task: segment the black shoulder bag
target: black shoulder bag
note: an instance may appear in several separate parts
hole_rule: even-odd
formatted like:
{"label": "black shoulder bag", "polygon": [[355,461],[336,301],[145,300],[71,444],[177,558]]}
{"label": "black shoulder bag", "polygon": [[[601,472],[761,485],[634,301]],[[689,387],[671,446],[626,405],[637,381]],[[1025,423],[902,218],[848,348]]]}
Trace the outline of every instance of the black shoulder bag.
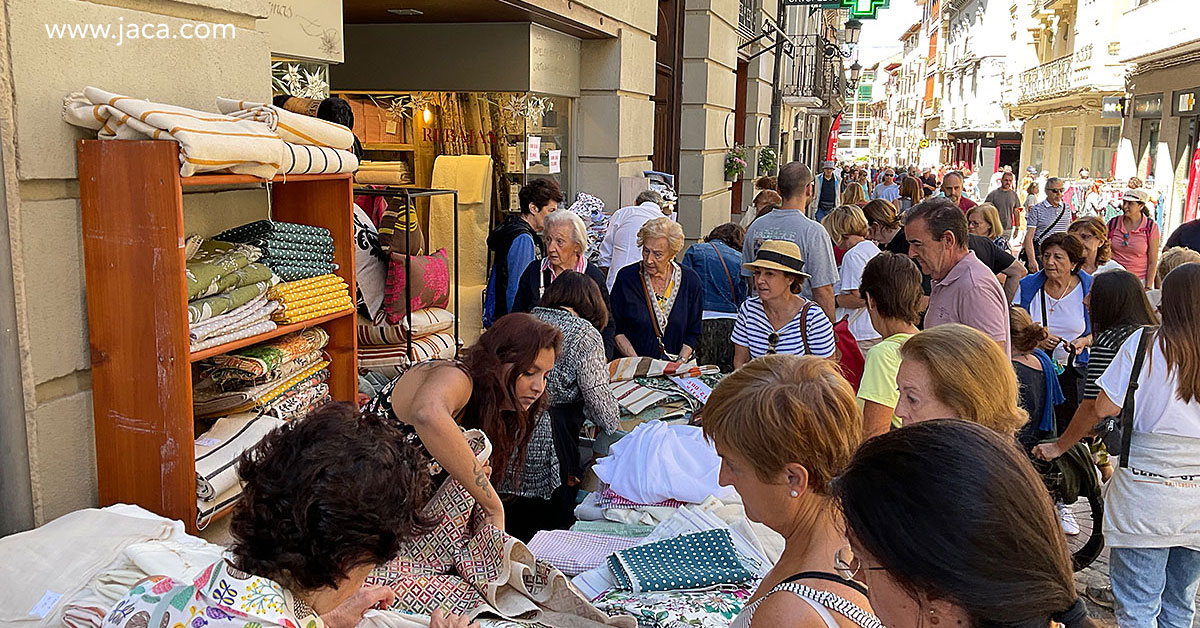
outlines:
{"label": "black shoulder bag", "polygon": [[1138,379],[1155,333],[1155,329],[1144,326],[1135,355],[1123,404],[1119,415],[1115,419],[1110,417],[1103,422],[1101,429],[1108,429],[1103,438],[1106,447],[1111,451],[1119,451],[1119,465],[1124,468],[1128,467],[1128,460],[1133,430],[1134,400],[1135,394],[1139,386]]}

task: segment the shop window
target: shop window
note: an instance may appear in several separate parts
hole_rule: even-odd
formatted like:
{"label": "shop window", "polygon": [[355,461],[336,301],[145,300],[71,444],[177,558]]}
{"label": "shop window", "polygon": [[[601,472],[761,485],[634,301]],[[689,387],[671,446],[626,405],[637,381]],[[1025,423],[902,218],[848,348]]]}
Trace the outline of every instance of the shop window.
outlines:
{"label": "shop window", "polygon": [[1030,165],[1039,170],[1043,170],[1045,141],[1047,129],[1036,129],[1033,133],[1031,144],[1030,159]]}
{"label": "shop window", "polygon": [[1091,175],[1095,178],[1107,178],[1112,176],[1113,157],[1119,144],[1120,138],[1120,125],[1094,127],[1090,164]]}
{"label": "shop window", "polygon": [[1161,120],[1157,119],[1142,119],[1140,128],[1138,157],[1139,161],[1139,171],[1145,178],[1154,177]]}
{"label": "shop window", "polygon": [[1070,178],[1076,176],[1074,164],[1075,159],[1076,131],[1076,127],[1064,127],[1061,131],[1061,136],[1059,148],[1057,171],[1061,177]]}

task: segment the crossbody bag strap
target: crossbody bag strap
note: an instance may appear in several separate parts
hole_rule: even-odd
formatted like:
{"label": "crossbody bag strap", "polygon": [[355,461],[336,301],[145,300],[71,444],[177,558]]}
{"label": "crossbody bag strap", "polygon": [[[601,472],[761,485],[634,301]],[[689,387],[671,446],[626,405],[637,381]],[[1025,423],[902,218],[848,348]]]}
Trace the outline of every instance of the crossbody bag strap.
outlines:
{"label": "crossbody bag strap", "polygon": [[801,329],[801,337],[804,348],[804,355],[811,355],[810,347],[808,338],[807,321],[809,310],[815,303],[807,300],[802,310]]}
{"label": "crossbody bag strap", "polygon": [[736,290],[726,263],[719,249],[715,243],[710,242],[710,243],[717,255],[717,257],[723,268],[730,286],[731,292],[731,298],[736,304],[737,298]]}
{"label": "crossbody bag strap", "polygon": [[1064,201],[1062,208],[1053,221],[1045,234],[1039,239],[1037,239],[1036,244],[1040,247],[1042,243],[1052,234],[1052,230],[1059,222],[1067,210],[1067,206]]}
{"label": "crossbody bag strap", "polygon": [[1044,282],[1042,286],[1039,290],[1040,294],[1041,311],[1042,327],[1048,330],[1048,309],[1045,285]]}
{"label": "crossbody bag strap", "polygon": [[652,297],[647,287],[646,277],[643,272],[639,269],[638,278],[641,285],[646,306],[648,310],[650,320],[663,355],[669,357],[668,353],[663,342],[663,332],[659,326],[656,313],[651,299]]}
{"label": "crossbody bag strap", "polygon": [[1133,429],[1133,418],[1135,406],[1135,394],[1139,386],[1138,380],[1144,363],[1145,357],[1149,350],[1155,332],[1152,328],[1144,327],[1136,351],[1124,400],[1119,418],[1122,428],[1120,457],[1119,464],[1122,468],[1127,467]]}

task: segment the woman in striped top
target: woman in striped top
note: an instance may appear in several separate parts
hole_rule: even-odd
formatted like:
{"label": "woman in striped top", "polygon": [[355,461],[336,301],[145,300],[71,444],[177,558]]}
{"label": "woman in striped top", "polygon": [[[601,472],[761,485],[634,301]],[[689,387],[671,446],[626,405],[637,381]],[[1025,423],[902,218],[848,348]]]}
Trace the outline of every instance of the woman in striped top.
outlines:
{"label": "woman in striped top", "polygon": [[739,368],[752,359],[771,354],[814,355],[820,357],[832,357],[835,351],[835,338],[831,322],[820,307],[799,295],[804,281],[810,276],[802,271],[804,263],[799,248],[793,241],[769,240],[763,243],[754,261],[743,265],[753,272],[753,283],[758,295],[744,301],[739,310],[732,336],[734,347],[734,369]]}

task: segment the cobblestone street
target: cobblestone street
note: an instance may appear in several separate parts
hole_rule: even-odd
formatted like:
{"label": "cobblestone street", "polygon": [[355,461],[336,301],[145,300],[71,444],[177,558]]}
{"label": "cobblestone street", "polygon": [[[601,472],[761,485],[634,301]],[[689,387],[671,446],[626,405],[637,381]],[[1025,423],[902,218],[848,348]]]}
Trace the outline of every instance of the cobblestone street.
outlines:
{"label": "cobblestone street", "polygon": [[[1095,603],[1086,593],[1090,587],[1093,592],[1107,588],[1109,579],[1109,551],[1106,547],[1101,555],[1092,565],[1080,572],[1077,572],[1075,577],[1078,591],[1084,598],[1088,606],[1089,614],[1100,624],[1106,627],[1116,627],[1117,624],[1113,610]],[[1200,628],[1200,613],[1193,619],[1193,628]]]}

